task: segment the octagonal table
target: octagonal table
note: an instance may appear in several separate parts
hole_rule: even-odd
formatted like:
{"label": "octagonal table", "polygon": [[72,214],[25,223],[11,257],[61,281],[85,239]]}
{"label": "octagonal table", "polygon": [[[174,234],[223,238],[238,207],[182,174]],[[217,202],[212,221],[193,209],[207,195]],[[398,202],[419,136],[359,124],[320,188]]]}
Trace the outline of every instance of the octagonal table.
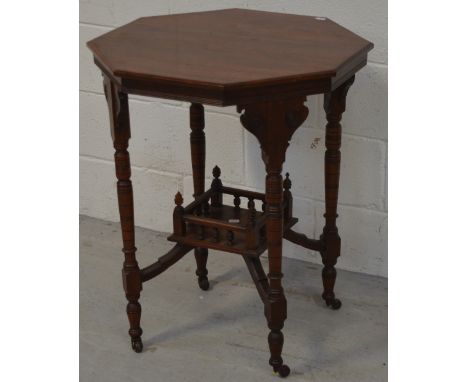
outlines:
{"label": "octagonal table", "polygon": [[[237,9],[140,18],[88,42],[96,64],[102,71],[115,153],[118,201],[122,231],[124,259],[123,278],[132,347],[137,353],[142,351],[141,307],[138,301],[143,283],[163,272],[193,249],[195,254],[199,287],[204,290],[209,290],[207,265],[208,249],[215,249],[242,255],[264,304],[269,330],[270,366],[284,378],[291,372],[281,357],[283,343],[282,328],[287,315],[286,300],[282,286],[282,242],[283,238],[321,254],[324,266],[322,273],[324,302],[333,309],[339,309],[341,305],[334,292],[336,273],[335,265],[340,254],[340,239],[336,223],[340,166],[341,118],[345,108],[346,95],[357,71],[366,65],[367,55],[373,44],[326,18]],[[173,218],[173,232],[168,239],[175,242],[173,249],[149,266],[140,268],[136,259],[132,184],[128,145],[130,134],[128,93],[190,102],[190,136],[194,191],[194,200],[184,207],[181,193],[176,194]],[[283,181],[282,167],[289,142],[294,132],[307,119],[306,95],[325,93],[324,104],[327,120],[325,146],[325,225],[320,239],[313,239],[291,229],[297,221],[293,216],[293,203],[289,173]],[[258,139],[266,171],[265,194],[223,186],[220,178],[221,170],[215,166],[211,187],[205,191],[205,144],[203,104],[221,106],[236,105],[242,126]],[[268,253],[269,273],[265,275],[259,257],[266,249]],[[248,201],[247,208],[241,208],[242,199]],[[232,203],[225,203],[227,194],[232,198]]]}

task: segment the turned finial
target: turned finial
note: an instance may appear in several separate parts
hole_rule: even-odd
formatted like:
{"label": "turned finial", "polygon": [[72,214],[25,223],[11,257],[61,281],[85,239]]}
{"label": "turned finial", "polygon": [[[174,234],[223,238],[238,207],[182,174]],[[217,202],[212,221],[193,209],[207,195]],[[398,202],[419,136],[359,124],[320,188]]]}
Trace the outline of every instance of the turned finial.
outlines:
{"label": "turned finial", "polygon": [[212,173],[214,177],[211,184],[211,189],[213,193],[211,197],[211,206],[215,208],[218,208],[222,206],[223,197],[222,190],[222,186],[223,188],[222,182],[219,178],[221,174],[221,172],[220,168],[216,165],[213,169]]}
{"label": "turned finial", "polygon": [[176,194],[174,199],[175,203],[177,206],[181,206],[183,202],[183,198],[180,192],[176,192],[178,193]]}
{"label": "turned finial", "polygon": [[221,173],[221,172],[220,168],[216,165],[213,169],[212,173],[215,178],[218,179],[220,177]]}
{"label": "turned finial", "polygon": [[286,176],[283,183],[283,186],[285,190],[289,191],[291,187],[291,181],[289,177],[289,173],[286,173]]}

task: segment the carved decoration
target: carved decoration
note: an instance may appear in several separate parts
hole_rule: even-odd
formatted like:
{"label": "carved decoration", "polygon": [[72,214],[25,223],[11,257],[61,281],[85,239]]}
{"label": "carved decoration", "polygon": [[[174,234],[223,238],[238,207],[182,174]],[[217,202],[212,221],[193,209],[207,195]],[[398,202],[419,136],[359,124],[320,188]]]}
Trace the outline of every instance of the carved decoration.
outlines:
{"label": "carved decoration", "polygon": [[[285,158],[285,153],[291,138],[296,130],[306,119],[308,115],[308,109],[304,104],[306,97],[302,97],[289,100],[262,102],[246,105],[241,105],[237,107],[238,112],[241,113],[240,120],[243,126],[257,138],[261,146],[262,152],[262,158],[265,164],[280,170]],[[271,142],[276,140],[276,143]]]}

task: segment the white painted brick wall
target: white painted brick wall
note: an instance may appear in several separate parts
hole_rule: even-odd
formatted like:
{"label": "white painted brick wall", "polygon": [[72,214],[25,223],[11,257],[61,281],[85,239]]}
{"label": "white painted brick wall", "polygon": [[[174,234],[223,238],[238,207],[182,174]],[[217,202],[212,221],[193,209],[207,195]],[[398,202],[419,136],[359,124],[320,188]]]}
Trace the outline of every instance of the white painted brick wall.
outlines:
{"label": "white painted brick wall", "polygon": [[[117,0],[80,0],[80,212],[87,215],[114,221],[118,220],[112,145],[109,130],[108,113],[102,90],[102,79],[89,51],[85,45],[86,41],[141,16],[157,15],[236,7],[310,15],[326,16],[373,42],[376,48],[370,53],[368,66],[359,72],[348,96],[348,107],[343,119],[342,169],[338,225],[342,238],[342,255],[338,262],[338,268],[387,276],[387,2],[383,0],[294,0],[272,1],[250,0],[141,0],[137,1]],[[171,230],[174,193],[180,190],[188,201],[193,191],[190,168],[188,103],[131,96],[130,107],[132,130],[130,149],[135,198],[136,225],[167,232]],[[297,229],[315,238],[319,236],[323,226],[324,200],[323,165],[325,116],[322,106],[323,96],[313,96],[308,99],[310,114],[306,122],[293,136],[284,168],[292,174],[295,213],[299,218]],[[207,177],[215,163],[221,167],[225,184],[263,191],[264,169],[257,140],[241,127],[234,107],[221,108],[206,106]],[[285,256],[320,263],[319,254],[285,242]]]}

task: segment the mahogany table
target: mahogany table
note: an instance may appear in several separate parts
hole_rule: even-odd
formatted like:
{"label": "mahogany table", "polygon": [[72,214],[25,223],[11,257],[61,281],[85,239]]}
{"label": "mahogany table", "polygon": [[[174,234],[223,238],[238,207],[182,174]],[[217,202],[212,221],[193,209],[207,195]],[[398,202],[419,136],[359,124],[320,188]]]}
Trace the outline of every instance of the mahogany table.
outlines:
{"label": "mahogany table", "polygon": [[[268,340],[271,355],[269,364],[284,378],[291,372],[281,357],[283,342],[282,328],[287,315],[286,300],[282,286],[282,238],[320,253],[323,261],[323,299],[332,309],[340,309],[341,303],[333,294],[336,275],[335,265],[340,254],[340,239],[336,225],[338,192],[340,170],[341,120],[347,93],[354,80],[354,74],[367,64],[367,55],[373,44],[326,18],[234,9],[141,18],[88,42],[104,78],[104,88],[109,110],[112,140],[114,145],[118,200],[123,240],[123,285],[128,302],[127,309],[132,347],[137,353],[142,351],[141,307],[138,301],[143,283],[163,272],[193,249],[195,254],[200,289],[209,290],[207,267],[208,248],[242,255],[264,304],[264,310],[270,332]],[[176,243],[172,249],[150,266],[140,268],[136,259],[133,200],[128,143],[130,136],[128,93],[190,102],[190,136],[194,189],[194,200],[184,207],[181,193],[176,194],[173,216],[173,232],[168,239]],[[320,239],[312,239],[291,229],[298,220],[292,216],[293,202],[289,174],[283,181],[282,168],[288,143],[296,129],[305,121],[309,111],[304,105],[307,95],[324,93],[324,104],[327,120],[325,146],[325,225]],[[205,144],[203,104],[222,106],[236,105],[242,126],[258,139],[266,171],[265,194],[222,186],[219,167],[214,167],[211,188],[205,191]],[[269,273],[265,275],[259,257],[266,249],[268,253]],[[226,195],[231,195],[233,203],[222,203]],[[241,197],[248,201],[247,208],[241,208]],[[256,210],[256,200],[263,210]]]}

